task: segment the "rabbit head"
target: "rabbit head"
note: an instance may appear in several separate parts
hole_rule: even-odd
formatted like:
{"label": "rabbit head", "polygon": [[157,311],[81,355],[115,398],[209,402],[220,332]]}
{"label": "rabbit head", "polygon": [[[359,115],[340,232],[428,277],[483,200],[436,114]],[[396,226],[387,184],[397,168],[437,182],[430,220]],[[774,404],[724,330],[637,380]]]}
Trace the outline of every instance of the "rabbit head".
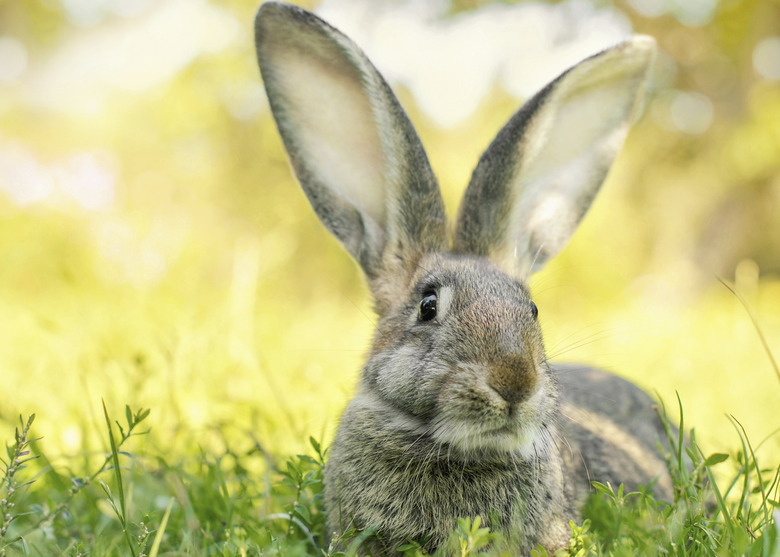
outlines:
{"label": "rabbit head", "polygon": [[537,310],[526,287],[486,259],[435,253],[420,257],[403,298],[395,302],[380,319],[372,352],[363,373],[363,389],[372,391],[385,402],[399,409],[408,420],[407,429],[426,433],[438,442],[452,446],[464,454],[475,452],[481,454],[530,449],[541,425],[554,411],[554,386],[545,370],[546,364],[540,329],[536,321]]}

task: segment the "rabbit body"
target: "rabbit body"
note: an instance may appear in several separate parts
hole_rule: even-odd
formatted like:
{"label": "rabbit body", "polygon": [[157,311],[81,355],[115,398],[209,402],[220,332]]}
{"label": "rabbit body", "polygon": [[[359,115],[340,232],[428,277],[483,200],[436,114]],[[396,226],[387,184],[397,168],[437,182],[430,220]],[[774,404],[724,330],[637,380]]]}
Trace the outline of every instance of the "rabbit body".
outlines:
{"label": "rabbit body", "polygon": [[442,547],[459,517],[477,517],[502,532],[511,553],[527,553],[539,543],[550,551],[564,544],[592,479],[632,489],[655,480],[662,493],[669,488],[663,461],[654,447],[660,430],[649,396],[633,385],[606,372],[574,366],[551,366],[546,359],[537,311],[524,280],[564,247],[594,198],[624,140],[641,95],[654,52],[653,40],[640,36],[588,58],[562,74],[523,105],[498,134],[476,165],[453,226],[449,225],[439,188],[417,133],[390,88],[362,51],[347,37],[315,15],[289,4],[266,2],[258,12],[255,31],[257,55],[269,103],[298,181],[321,221],[361,266],[372,292],[379,317],[375,337],[356,395],[344,412],[325,470],[324,483],[328,530],[337,534],[354,527],[376,531],[361,550],[377,554],[389,553],[411,538],[430,550]]}

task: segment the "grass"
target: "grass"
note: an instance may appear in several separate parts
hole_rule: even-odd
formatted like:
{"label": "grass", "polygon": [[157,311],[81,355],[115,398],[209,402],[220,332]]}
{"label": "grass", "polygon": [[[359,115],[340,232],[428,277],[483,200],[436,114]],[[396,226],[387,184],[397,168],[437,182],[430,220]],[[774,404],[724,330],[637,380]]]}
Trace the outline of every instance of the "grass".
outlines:
{"label": "grass", "polygon": [[[45,453],[45,441],[31,438],[35,416],[22,420],[8,446],[0,488],[3,521],[0,531],[0,556],[35,555],[131,555],[135,557],[166,555],[311,555],[332,556],[352,554],[371,532],[350,531],[336,541],[325,531],[321,489],[322,472],[328,451],[311,437],[309,453],[279,460],[250,436],[240,448],[224,437],[222,450],[214,452],[200,450],[187,457],[169,455],[163,448],[143,448],[147,424],[153,421],[151,410],[126,407],[122,420],[114,419],[104,404],[105,430],[108,452],[93,470],[78,470],[80,462],[72,461],[55,466]],[[697,443],[694,429],[684,435],[671,426],[663,406],[658,411],[667,427],[667,462],[674,484],[674,502],[658,501],[647,491],[625,493],[622,486],[594,484],[595,489],[584,510],[584,523],[572,526],[570,546],[555,555],[719,555],[780,556],[780,465],[759,462],[761,443],[754,446],[737,420],[732,418],[737,449],[730,454],[718,453],[707,455]],[[482,553],[500,555],[500,535],[482,526],[479,517],[464,517],[457,525],[446,554],[464,556]],[[411,542],[402,548],[405,556],[424,556],[417,543]],[[334,549],[339,540],[349,549],[344,553]],[[685,431],[681,402],[679,431]]]}

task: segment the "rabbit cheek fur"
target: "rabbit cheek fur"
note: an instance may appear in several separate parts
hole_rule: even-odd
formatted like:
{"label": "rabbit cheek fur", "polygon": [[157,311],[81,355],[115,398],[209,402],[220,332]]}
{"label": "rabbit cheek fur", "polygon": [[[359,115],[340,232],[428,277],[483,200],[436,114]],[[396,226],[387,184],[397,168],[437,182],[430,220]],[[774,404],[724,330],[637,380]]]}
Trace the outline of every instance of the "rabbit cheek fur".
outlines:
{"label": "rabbit cheek fur", "polygon": [[[340,532],[355,526],[378,528],[374,549],[384,553],[410,539],[425,541],[425,548],[432,551],[444,543],[459,517],[480,515],[505,533],[512,547],[528,552],[538,542],[555,548],[568,538],[567,520],[571,517],[565,503],[561,462],[556,447],[557,384],[546,363],[540,333],[526,288],[485,260],[439,255],[422,258],[406,300],[380,318],[376,341],[357,394],[343,414],[324,477],[329,531]],[[437,290],[439,305],[435,322],[419,322],[416,309],[425,291]]]}
{"label": "rabbit cheek fur", "polygon": [[480,159],[468,185],[453,226],[449,227],[441,193],[417,133],[389,86],[356,44],[317,16],[290,4],[267,2],[260,7],[255,23],[257,56],[271,109],[298,182],[321,221],[361,266],[373,294],[379,319],[373,345],[356,395],[343,414],[323,477],[328,529],[338,534],[352,527],[377,529],[365,548],[374,553],[390,552],[410,538],[433,550],[444,544],[459,517],[477,517],[502,531],[511,553],[527,553],[539,543],[550,551],[564,544],[591,479],[636,487],[663,474],[663,462],[653,450],[658,430],[648,396],[628,382],[598,370],[547,365],[534,305],[525,286],[526,277],[562,249],[593,200],[623,142],[638,105],[655,50],[653,39],[637,36],[582,61],[545,86],[510,118]]}

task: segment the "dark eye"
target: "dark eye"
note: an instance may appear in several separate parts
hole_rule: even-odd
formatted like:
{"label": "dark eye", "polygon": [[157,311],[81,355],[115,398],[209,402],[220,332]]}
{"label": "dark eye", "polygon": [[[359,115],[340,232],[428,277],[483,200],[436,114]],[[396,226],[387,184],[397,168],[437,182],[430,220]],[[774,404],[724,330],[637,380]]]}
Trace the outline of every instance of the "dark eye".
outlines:
{"label": "dark eye", "polygon": [[531,302],[531,312],[534,319],[536,319],[538,316],[538,309],[535,303],[533,302]]}
{"label": "dark eye", "polygon": [[437,313],[437,295],[433,292],[425,294],[419,306],[418,313],[418,321],[429,321],[435,318]]}

